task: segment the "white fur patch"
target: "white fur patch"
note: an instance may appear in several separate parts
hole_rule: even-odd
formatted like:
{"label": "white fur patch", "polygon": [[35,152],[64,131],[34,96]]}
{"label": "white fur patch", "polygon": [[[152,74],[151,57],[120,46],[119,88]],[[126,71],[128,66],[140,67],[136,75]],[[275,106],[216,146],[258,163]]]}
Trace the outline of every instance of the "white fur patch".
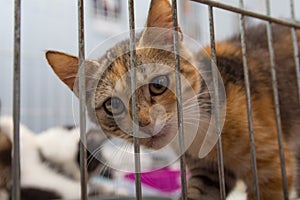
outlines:
{"label": "white fur patch", "polygon": [[[63,199],[80,199],[81,194],[80,173],[76,158],[78,150],[79,134],[78,129],[68,130],[59,127],[50,129],[39,134],[36,134],[20,123],[20,134],[21,180],[21,187],[26,187],[37,188],[42,190],[44,189],[55,192],[63,197]],[[39,152],[40,150],[46,158],[58,163],[77,179],[75,180],[58,173],[47,165],[46,163],[41,162]],[[13,138],[13,121],[11,117],[0,117],[0,126],[4,134],[6,134],[12,142]],[[93,190],[97,190],[100,194],[102,192],[106,194],[114,194],[119,191],[112,192],[111,188],[103,184],[92,185]]]}

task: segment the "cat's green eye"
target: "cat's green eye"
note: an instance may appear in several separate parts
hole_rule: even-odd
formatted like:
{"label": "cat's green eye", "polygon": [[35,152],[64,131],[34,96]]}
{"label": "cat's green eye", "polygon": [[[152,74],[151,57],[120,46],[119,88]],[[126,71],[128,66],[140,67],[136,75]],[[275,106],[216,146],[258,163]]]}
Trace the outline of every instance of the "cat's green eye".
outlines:
{"label": "cat's green eye", "polygon": [[152,79],[149,84],[149,90],[151,94],[151,95],[155,96],[163,94],[167,89],[167,88],[169,84],[169,80],[167,76],[165,75],[160,75],[162,76],[158,76]]}
{"label": "cat's green eye", "polygon": [[106,113],[110,115],[117,115],[121,114],[125,111],[125,107],[123,103],[120,99],[116,97],[112,97],[105,101],[104,106]]}

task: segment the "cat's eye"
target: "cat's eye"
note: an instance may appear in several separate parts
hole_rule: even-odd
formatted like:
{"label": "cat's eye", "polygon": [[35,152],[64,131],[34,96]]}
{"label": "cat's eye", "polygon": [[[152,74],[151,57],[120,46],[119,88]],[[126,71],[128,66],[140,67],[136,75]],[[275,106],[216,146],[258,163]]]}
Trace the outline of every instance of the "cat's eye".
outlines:
{"label": "cat's eye", "polygon": [[163,94],[167,89],[167,88],[169,84],[169,80],[167,76],[163,75],[159,76],[158,76],[152,79],[149,84],[149,90],[151,94],[151,95],[155,96]]}
{"label": "cat's eye", "polygon": [[125,110],[125,107],[123,103],[120,99],[116,97],[112,97],[105,101],[104,106],[106,113],[110,115],[118,115],[122,114]]}

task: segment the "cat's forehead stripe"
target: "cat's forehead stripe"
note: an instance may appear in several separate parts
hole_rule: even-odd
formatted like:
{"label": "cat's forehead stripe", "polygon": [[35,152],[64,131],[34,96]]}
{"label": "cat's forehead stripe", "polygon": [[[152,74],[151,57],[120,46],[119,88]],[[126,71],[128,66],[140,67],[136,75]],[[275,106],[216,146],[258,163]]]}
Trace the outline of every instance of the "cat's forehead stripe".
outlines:
{"label": "cat's forehead stripe", "polygon": [[126,63],[124,63],[124,60],[121,56],[114,64],[113,68],[112,66],[112,71],[111,71],[114,77],[111,78],[117,79],[117,80],[122,78],[127,72]]}

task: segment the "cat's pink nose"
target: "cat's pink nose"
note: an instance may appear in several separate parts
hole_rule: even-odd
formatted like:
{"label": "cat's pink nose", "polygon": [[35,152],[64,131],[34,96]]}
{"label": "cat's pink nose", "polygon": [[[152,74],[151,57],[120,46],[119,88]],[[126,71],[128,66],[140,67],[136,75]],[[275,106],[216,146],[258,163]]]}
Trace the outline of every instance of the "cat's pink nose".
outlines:
{"label": "cat's pink nose", "polygon": [[139,120],[139,122],[140,130],[147,134],[147,135],[151,136],[153,135],[154,125],[151,119],[152,118],[147,118],[149,119]]}
{"label": "cat's pink nose", "polygon": [[150,119],[148,120],[140,120],[139,123],[139,127],[142,128],[147,126],[150,125],[151,121]]}

